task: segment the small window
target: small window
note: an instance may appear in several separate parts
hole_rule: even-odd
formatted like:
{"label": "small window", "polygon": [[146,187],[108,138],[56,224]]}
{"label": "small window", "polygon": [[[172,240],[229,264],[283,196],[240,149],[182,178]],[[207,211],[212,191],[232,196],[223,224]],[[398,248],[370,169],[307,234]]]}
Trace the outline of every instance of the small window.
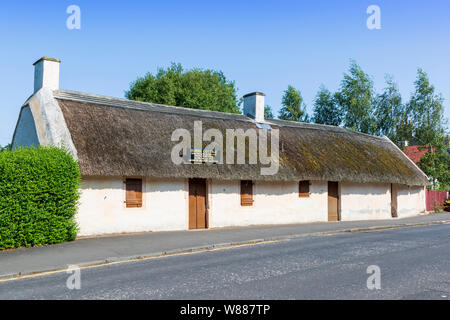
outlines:
{"label": "small window", "polygon": [[299,197],[309,197],[310,195],[310,183],[308,180],[304,180],[299,182]]}
{"label": "small window", "polygon": [[129,208],[138,208],[142,207],[142,179],[127,179],[125,180],[126,190],[126,207]]}
{"label": "small window", "polygon": [[250,180],[241,180],[241,206],[252,206],[253,204],[253,182]]}

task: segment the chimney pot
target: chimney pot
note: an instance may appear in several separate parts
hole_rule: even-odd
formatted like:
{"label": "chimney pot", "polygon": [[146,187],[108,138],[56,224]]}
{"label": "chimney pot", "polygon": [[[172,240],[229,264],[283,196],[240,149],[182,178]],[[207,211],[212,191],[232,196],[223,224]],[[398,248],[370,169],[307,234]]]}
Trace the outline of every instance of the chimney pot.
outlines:
{"label": "chimney pot", "polygon": [[249,117],[255,119],[256,122],[264,122],[264,106],[265,94],[261,92],[252,92],[254,93],[250,93],[243,96],[244,102],[244,115]]}
{"label": "chimney pot", "polygon": [[46,57],[44,56],[38,60],[33,64],[35,68],[34,79],[34,93],[44,87],[48,88],[52,90],[59,90],[59,68],[61,60],[54,58]]}

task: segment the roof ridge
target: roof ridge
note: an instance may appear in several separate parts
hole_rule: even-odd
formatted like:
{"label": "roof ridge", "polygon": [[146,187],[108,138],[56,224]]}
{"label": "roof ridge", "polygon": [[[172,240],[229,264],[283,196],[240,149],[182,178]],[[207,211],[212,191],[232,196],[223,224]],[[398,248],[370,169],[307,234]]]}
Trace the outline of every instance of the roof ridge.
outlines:
{"label": "roof ridge", "polygon": [[[369,134],[352,130],[347,128],[338,126],[323,124],[314,123],[310,122],[304,122],[291,120],[275,119],[266,119],[266,120],[270,125],[270,122],[274,120],[276,122],[284,122],[288,125],[286,126],[295,127],[305,127],[303,128],[322,130],[328,131],[327,128],[330,129],[344,133],[354,134],[361,135],[372,138],[382,141],[384,141],[383,137]],[[278,124],[274,123],[272,123],[276,125]],[[312,127],[317,127],[315,128],[310,128]]]}
{"label": "roof ridge", "polygon": [[[201,117],[226,119],[248,122],[257,123],[255,120],[242,114],[237,114],[217,111],[198,109],[167,105],[147,102],[127,99],[125,98],[112,97],[75,91],[59,89],[54,91],[55,98],[71,100],[75,101],[88,102],[96,104],[101,104],[109,106],[129,109],[146,110],[154,112],[173,113],[173,111],[177,111],[187,115],[193,115]],[[343,133],[361,135],[380,141],[385,141],[382,137],[372,135],[351,130],[343,127],[330,125],[279,119],[265,119],[265,123],[280,126],[280,125],[289,127],[310,129],[314,130],[331,131]],[[143,109],[128,105],[118,105],[117,103],[122,103],[139,105],[147,108]],[[153,110],[147,109],[152,108]],[[111,104],[115,102],[116,104]],[[159,110],[154,110],[159,108]]]}
{"label": "roof ridge", "polygon": [[[122,102],[134,104],[139,104],[144,106],[153,107],[159,107],[178,110],[179,111],[189,111],[201,113],[213,113],[219,115],[224,115],[235,116],[245,118],[249,120],[254,120],[244,115],[236,113],[230,113],[218,111],[210,110],[198,109],[175,106],[156,103],[147,102],[123,98],[106,96],[75,91],[69,90],[64,90],[61,89],[53,91],[56,98],[72,100],[79,100],[72,96],[68,96],[64,94],[74,95],[78,95],[82,97],[85,97],[97,99],[102,99],[112,101]],[[120,106],[124,108],[130,108],[127,106]],[[87,102],[92,102],[91,100]]]}

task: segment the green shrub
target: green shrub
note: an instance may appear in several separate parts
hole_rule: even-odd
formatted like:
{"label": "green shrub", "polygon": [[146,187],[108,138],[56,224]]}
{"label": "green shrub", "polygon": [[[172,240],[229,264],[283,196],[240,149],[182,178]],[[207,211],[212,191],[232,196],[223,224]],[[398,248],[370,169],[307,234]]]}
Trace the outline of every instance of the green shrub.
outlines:
{"label": "green shrub", "polygon": [[11,248],[59,243],[76,239],[77,227],[74,217],[78,206],[80,179],[78,164],[67,151],[54,147],[39,147],[0,152],[0,249]]}
{"label": "green shrub", "polygon": [[443,212],[443,208],[441,206],[437,205],[435,205],[434,208],[434,213],[441,213]]}

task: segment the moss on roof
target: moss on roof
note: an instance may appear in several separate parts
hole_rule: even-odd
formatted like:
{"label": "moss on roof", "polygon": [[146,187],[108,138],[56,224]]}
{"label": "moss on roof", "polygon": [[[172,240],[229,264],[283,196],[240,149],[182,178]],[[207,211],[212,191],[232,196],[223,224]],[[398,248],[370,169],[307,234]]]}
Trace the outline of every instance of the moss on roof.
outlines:
{"label": "moss on roof", "polygon": [[261,165],[199,164],[189,164],[175,165],[171,160],[171,151],[176,142],[171,142],[171,136],[174,129],[183,128],[188,129],[193,134],[193,125],[195,120],[202,120],[204,131],[210,128],[220,129],[226,142],[226,129],[257,129],[256,125],[249,119],[244,116],[220,117],[220,113],[184,111],[176,108],[165,110],[164,106],[130,107],[127,101],[127,106],[121,107],[120,98],[112,105],[108,103],[57,98],[78,153],[81,173],[86,176],[140,176],[163,177],[186,177],[282,181],[313,180],[398,183],[410,185],[427,185],[428,181],[422,172],[398,149],[388,139],[362,134],[337,127],[309,124],[294,123],[278,120],[270,121],[272,128],[280,130],[280,167],[278,173],[272,176],[264,176],[260,174]]}

